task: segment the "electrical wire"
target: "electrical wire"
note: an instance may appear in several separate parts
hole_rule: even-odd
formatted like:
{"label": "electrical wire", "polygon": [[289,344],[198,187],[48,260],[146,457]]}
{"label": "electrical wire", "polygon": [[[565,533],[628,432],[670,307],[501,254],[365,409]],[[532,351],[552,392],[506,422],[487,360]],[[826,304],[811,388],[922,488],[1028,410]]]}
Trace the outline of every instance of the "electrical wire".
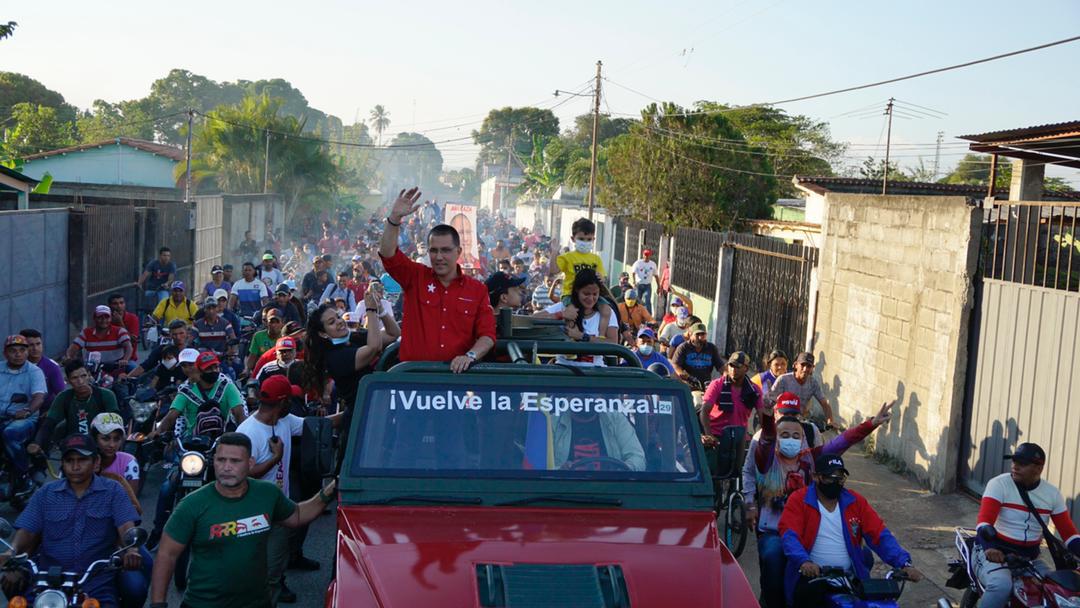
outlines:
{"label": "electrical wire", "polygon": [[[1069,43],[1080,40],[1079,35],[1043,44],[974,60],[878,81],[801,96],[740,106],[740,108],[780,105],[830,96],[880,86],[973,66]],[[721,112],[710,110],[673,114],[668,116],[686,116],[717,113]],[[731,111],[736,108],[723,110]]]}

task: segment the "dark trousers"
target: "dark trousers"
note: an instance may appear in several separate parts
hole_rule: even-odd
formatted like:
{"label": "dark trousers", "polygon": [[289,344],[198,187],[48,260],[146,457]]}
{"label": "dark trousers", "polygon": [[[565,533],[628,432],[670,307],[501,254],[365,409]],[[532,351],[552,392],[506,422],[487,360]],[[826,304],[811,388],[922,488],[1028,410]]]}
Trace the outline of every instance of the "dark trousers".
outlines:
{"label": "dark trousers", "polygon": [[775,531],[765,531],[759,533],[757,540],[759,563],[759,580],[761,591],[762,608],[781,608],[785,607],[784,580],[784,574],[786,559],[779,534]]}
{"label": "dark trousers", "polygon": [[813,582],[808,578],[801,575],[795,586],[793,608],[817,608],[824,605],[829,595],[835,593],[837,589],[829,585],[827,581],[820,580]]}

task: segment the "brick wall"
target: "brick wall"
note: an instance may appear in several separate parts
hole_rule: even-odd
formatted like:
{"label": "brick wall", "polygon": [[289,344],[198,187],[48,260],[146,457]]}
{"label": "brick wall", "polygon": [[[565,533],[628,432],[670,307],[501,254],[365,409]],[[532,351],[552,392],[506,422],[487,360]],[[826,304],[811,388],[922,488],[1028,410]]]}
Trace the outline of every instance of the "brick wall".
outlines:
{"label": "brick wall", "polygon": [[875,448],[900,462],[935,491],[952,490],[956,480],[972,292],[972,277],[977,264],[978,214],[963,197],[930,197],[829,194],[826,201],[823,229],[825,244],[820,260],[820,288],[815,340],[819,376],[835,409],[847,425],[872,417],[882,402],[896,400],[891,424],[875,433]]}

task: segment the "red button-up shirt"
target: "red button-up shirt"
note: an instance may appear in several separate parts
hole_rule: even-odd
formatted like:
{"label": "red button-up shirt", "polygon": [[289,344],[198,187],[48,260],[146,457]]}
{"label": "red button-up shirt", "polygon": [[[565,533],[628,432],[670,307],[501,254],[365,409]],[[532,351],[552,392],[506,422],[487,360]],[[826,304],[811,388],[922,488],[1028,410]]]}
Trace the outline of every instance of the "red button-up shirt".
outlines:
{"label": "red button-up shirt", "polygon": [[495,321],[485,284],[463,274],[459,265],[456,278],[445,288],[431,268],[411,260],[397,249],[393,257],[382,259],[386,272],[400,284],[403,290],[403,311],[401,344],[399,352],[399,360],[449,361],[468,352],[482,335],[495,341]]}

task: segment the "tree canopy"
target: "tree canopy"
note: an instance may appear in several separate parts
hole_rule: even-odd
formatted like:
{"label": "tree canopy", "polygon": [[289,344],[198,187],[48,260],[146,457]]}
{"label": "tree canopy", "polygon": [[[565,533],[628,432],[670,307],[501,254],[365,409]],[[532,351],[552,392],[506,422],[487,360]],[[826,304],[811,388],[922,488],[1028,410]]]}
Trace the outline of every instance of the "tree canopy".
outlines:
{"label": "tree canopy", "polygon": [[474,143],[481,146],[477,163],[479,168],[486,164],[506,165],[511,141],[513,142],[513,154],[520,162],[532,155],[534,136],[539,135],[546,138],[556,138],[559,134],[559,122],[551,110],[528,107],[517,108],[505,107],[490,111],[479,129],[472,132]]}
{"label": "tree canopy", "polygon": [[66,102],[62,94],[48,88],[43,84],[35,79],[22,74],[11,72],[0,72],[0,124],[7,125],[12,113],[12,108],[18,103],[27,103],[56,109],[58,119],[67,122],[73,121],[76,116],[77,109]]}
{"label": "tree canopy", "polygon": [[380,158],[380,171],[384,187],[390,191],[395,192],[402,187],[409,187],[420,184],[421,189],[431,191],[439,180],[442,170],[443,158],[441,153],[430,139],[419,133],[404,132],[396,135],[386,148],[379,150]]}
{"label": "tree canopy", "polygon": [[7,146],[10,152],[18,156],[26,156],[40,152],[69,146],[75,143],[74,130],[71,122],[63,120],[58,109],[53,107],[24,102],[15,104],[11,109],[10,117],[14,124],[14,128],[8,134]]}
{"label": "tree canopy", "polygon": [[[267,130],[270,134],[269,174],[267,179],[269,190],[283,194],[286,205],[286,221],[291,220],[301,202],[315,202],[335,191],[343,175],[323,143],[304,138],[304,124],[302,119],[281,114],[281,100],[263,95],[243,97],[238,104],[221,106],[209,112],[205,120],[195,131],[192,143],[192,182],[201,190],[217,190],[228,193],[251,193],[263,191]],[[184,174],[185,166],[179,163],[176,170],[178,178]]]}
{"label": "tree canopy", "polygon": [[[735,220],[768,217],[779,190],[768,155],[754,154],[760,151],[749,144],[731,122],[721,113],[691,114],[677,104],[665,103],[663,105],[651,104],[642,111],[642,120],[630,126],[629,132],[610,141],[606,148],[606,169],[601,175],[600,201],[611,212],[648,218],[668,225],[718,229],[728,226]],[[741,144],[731,147],[713,145],[719,141]]]}

